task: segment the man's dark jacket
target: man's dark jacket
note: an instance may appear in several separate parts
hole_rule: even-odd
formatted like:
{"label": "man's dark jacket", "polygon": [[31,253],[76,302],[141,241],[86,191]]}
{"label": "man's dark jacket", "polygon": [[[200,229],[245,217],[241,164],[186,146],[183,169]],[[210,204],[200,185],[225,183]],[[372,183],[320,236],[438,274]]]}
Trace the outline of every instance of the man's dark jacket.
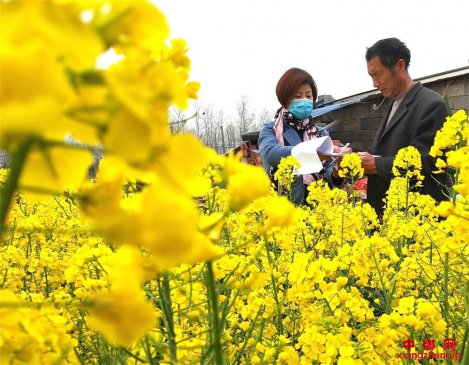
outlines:
{"label": "man's dark jacket", "polygon": [[445,188],[448,184],[448,178],[443,174],[431,174],[436,170],[434,158],[428,155],[430,149],[433,144],[436,131],[440,129],[445,121],[448,114],[444,100],[439,94],[423,86],[418,81],[407,93],[387,126],[386,122],[391,109],[390,108],[385,119],[380,123],[371,154],[383,156],[375,158],[377,170],[377,175],[371,173],[368,177],[367,200],[376,210],[380,216],[383,211],[383,199],[392,179],[392,167],[394,159],[400,149],[409,146],[415,146],[419,151],[422,158],[422,173],[425,177],[421,193],[430,195],[438,201],[445,199]]}

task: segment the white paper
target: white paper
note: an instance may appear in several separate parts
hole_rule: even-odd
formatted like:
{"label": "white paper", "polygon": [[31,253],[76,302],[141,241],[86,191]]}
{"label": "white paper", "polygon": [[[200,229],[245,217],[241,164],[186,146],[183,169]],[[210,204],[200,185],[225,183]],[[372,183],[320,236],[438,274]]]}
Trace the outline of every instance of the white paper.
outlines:
{"label": "white paper", "polygon": [[294,172],[297,174],[305,174],[316,173],[322,170],[323,166],[322,162],[319,157],[317,153],[324,154],[332,154],[334,149],[333,142],[329,136],[323,136],[325,137],[314,138],[310,140],[300,143],[292,148],[292,156],[296,158],[300,163],[300,167]]}

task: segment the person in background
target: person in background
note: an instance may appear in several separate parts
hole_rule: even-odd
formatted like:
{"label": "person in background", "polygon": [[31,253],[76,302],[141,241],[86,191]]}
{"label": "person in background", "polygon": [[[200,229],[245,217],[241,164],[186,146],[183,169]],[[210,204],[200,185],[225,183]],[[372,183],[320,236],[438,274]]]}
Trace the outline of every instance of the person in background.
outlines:
{"label": "person in background", "polygon": [[420,152],[422,159],[422,172],[424,179],[421,193],[430,195],[438,201],[445,199],[445,188],[448,184],[447,178],[442,174],[436,175],[431,172],[436,170],[435,161],[429,154],[437,130],[441,128],[448,115],[447,107],[442,97],[437,93],[425,87],[419,82],[414,82],[408,72],[411,56],[410,51],[406,45],[396,38],[387,38],[378,41],[366,51],[367,70],[373,81],[373,86],[377,88],[385,98],[392,98],[393,102],[385,118],[381,122],[370,154],[366,152],[358,152],[361,158],[363,167],[368,178],[367,200],[381,217],[384,206],[383,199],[392,179],[392,167],[395,156],[400,149],[409,146],[414,146]]}
{"label": "person in background", "polygon": [[[264,169],[272,179],[282,157],[290,156],[293,147],[303,141],[328,135],[327,131],[315,125],[311,114],[318,94],[316,84],[312,76],[304,70],[297,68],[291,68],[284,73],[279,80],[276,87],[276,93],[281,106],[275,114],[275,120],[267,123],[262,127],[259,137],[259,148]],[[325,161],[323,170],[320,174],[300,175],[296,176],[291,188],[291,200],[296,204],[304,204],[307,194],[307,185],[318,179],[326,178],[330,185],[340,184],[341,180],[333,176],[338,165]]]}

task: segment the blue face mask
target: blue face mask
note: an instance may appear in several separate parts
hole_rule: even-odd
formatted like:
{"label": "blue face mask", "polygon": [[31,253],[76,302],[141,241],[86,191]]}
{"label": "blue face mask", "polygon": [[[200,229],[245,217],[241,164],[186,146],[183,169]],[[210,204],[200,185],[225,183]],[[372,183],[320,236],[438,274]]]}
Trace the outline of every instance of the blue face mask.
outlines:
{"label": "blue face mask", "polygon": [[305,119],[310,116],[313,110],[313,101],[310,99],[305,98],[301,99],[295,99],[290,102],[289,110],[293,115],[295,118],[300,119]]}

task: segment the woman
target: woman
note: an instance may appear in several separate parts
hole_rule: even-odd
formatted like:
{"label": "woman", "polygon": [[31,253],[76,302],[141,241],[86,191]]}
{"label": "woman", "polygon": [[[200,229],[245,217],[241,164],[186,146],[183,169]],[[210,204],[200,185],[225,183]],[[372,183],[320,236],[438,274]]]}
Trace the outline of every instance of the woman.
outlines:
{"label": "woman", "polygon": [[[259,139],[259,146],[263,167],[272,178],[282,157],[290,156],[293,147],[303,141],[328,135],[327,131],[315,125],[312,118],[313,104],[317,97],[317,87],[315,81],[309,73],[299,68],[291,68],[283,74],[277,84],[276,93],[281,106],[276,112],[275,121],[266,123],[261,129]],[[321,174],[305,175],[298,175],[292,184],[291,199],[295,204],[304,204],[307,193],[307,185],[317,179],[325,178],[330,185],[340,184],[341,180],[334,177],[333,174],[337,164],[323,162],[324,168]]]}

